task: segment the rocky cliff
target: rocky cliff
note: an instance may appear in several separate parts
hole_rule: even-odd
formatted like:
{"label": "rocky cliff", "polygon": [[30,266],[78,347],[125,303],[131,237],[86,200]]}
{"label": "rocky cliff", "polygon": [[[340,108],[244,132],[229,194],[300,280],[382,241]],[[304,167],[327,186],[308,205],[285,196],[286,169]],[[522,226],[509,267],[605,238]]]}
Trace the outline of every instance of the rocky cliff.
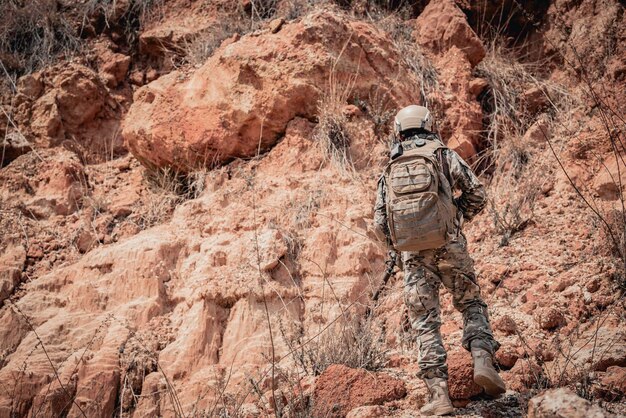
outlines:
{"label": "rocky cliff", "polygon": [[396,272],[376,305],[371,298],[380,285],[386,254],[370,229],[376,181],[388,157],[390,126],[397,108],[413,103],[427,104],[437,116],[437,128],[448,145],[470,162],[489,189],[489,207],[465,228],[495,335],[503,346],[496,356],[509,390],[501,399],[488,400],[471,380],[471,357],[460,346],[462,318],[443,291],[444,340],[449,353],[450,391],[462,416],[608,416],[624,414],[626,356],[624,312],[626,265],[624,192],[625,166],[626,34],[623,3],[613,0],[529,2],[436,0],[416,2],[262,0],[234,2],[196,0],[93,2],[82,4],[52,0],[1,4],[0,59],[2,63],[0,201],[0,417],[27,416],[416,416],[427,395],[423,383],[415,378],[417,349],[403,309],[401,270]]}

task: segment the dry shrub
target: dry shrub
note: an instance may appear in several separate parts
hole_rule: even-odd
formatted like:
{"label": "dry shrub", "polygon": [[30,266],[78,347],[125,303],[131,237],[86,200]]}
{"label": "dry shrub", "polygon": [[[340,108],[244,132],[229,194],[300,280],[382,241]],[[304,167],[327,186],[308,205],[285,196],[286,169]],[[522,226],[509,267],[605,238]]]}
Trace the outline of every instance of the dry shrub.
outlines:
{"label": "dry shrub", "polygon": [[441,90],[438,80],[438,73],[431,61],[425,56],[421,48],[416,42],[412,34],[413,28],[409,23],[399,20],[396,16],[381,22],[382,28],[390,35],[404,63],[411,71],[413,75],[417,78],[420,90],[420,95],[421,103],[430,109],[437,118],[441,118],[443,115],[437,105],[436,97],[441,94]]}
{"label": "dry shrub", "polygon": [[[508,49],[503,47],[498,40],[488,43],[487,54],[476,70],[476,75],[485,78],[490,86],[486,93],[482,95],[482,105],[487,114],[488,127],[485,133],[485,139],[497,150],[500,141],[510,136],[522,136],[535,120],[537,111],[543,110],[553,115],[567,111],[573,106],[574,98],[568,93],[566,89],[556,83],[544,80],[535,75],[540,73],[541,68],[544,63],[540,62],[523,63],[517,58],[515,49]],[[538,89],[538,96],[528,94],[530,89]],[[546,103],[542,109],[537,105],[537,101]]]}
{"label": "dry shrub", "polygon": [[148,187],[148,194],[144,201],[140,202],[140,207],[136,212],[138,217],[134,221],[142,230],[161,223],[167,220],[176,206],[184,201],[197,198],[204,189],[205,185],[206,171],[197,171],[187,174],[182,174],[168,167],[151,170],[147,170],[144,177]]}
{"label": "dry shrub", "polygon": [[49,64],[57,55],[70,56],[76,53],[82,45],[76,30],[66,16],[59,9],[58,1],[52,0],[44,0],[20,2],[9,0],[0,3],[0,56],[4,65],[11,72],[19,70],[30,72]]}
{"label": "dry shrub", "polygon": [[488,208],[493,220],[496,231],[501,237],[500,246],[506,246],[513,234],[524,229],[533,219],[536,200],[546,185],[553,180],[547,175],[549,166],[541,154],[532,152],[527,144],[523,143],[520,137],[511,138],[503,144],[496,154],[496,174],[490,188],[490,194]]}
{"label": "dry shrub", "polygon": [[[435,117],[435,120],[443,120],[444,114],[440,104],[443,92],[438,80],[438,73],[432,62],[425,55],[420,46],[416,44],[415,40],[412,34],[413,30],[412,26],[404,20],[400,19],[398,15],[392,14],[376,22],[379,28],[386,32],[393,41],[395,47],[401,57],[403,66],[409,69],[412,75],[416,78],[420,93],[420,101],[424,106],[428,107]],[[397,109],[390,109],[391,117],[389,117],[389,121]],[[399,73],[398,77],[405,77],[405,74]]]}
{"label": "dry shrub", "polygon": [[332,364],[341,364],[353,368],[361,368],[373,371],[379,370],[384,367],[387,361],[383,339],[379,338],[371,320],[345,313],[343,318],[335,322],[316,337],[308,340],[301,334],[295,338],[286,338],[284,331],[282,334],[291,352],[294,361],[304,372],[315,376],[319,375]]}
{"label": "dry shrub", "polygon": [[[116,0],[88,0],[84,2],[68,2],[66,6],[55,0],[27,0],[23,1],[7,0],[0,3],[0,60],[12,78],[35,71],[51,64],[57,59],[66,59],[83,52],[83,38],[94,35],[93,31],[107,31],[113,28],[125,35],[128,44],[135,45],[138,38],[136,34],[145,21],[155,18],[155,12],[164,0],[131,0],[122,6]],[[3,73],[0,78],[8,75]]]}
{"label": "dry shrub", "polygon": [[331,71],[328,88],[319,101],[317,114],[318,118],[318,124],[315,129],[314,138],[321,147],[326,160],[330,161],[343,171],[354,172],[353,162],[350,155],[349,148],[351,144],[351,139],[348,128],[348,118],[344,111],[347,104],[354,84],[354,79],[344,83],[337,80],[334,71]]}

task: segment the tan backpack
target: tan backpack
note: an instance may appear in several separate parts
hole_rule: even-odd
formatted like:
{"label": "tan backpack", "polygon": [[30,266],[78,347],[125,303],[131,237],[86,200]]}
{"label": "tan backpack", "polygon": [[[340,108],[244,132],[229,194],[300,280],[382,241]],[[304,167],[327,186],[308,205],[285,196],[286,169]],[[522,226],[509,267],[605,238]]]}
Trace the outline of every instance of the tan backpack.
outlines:
{"label": "tan backpack", "polygon": [[413,252],[442,247],[448,242],[449,232],[453,230],[454,222],[457,210],[453,201],[447,165],[442,168],[444,158],[438,158],[438,153],[447,147],[437,139],[426,140],[422,138],[401,142],[402,153],[388,164],[383,174],[386,186],[386,199],[388,222],[392,243],[396,250]]}

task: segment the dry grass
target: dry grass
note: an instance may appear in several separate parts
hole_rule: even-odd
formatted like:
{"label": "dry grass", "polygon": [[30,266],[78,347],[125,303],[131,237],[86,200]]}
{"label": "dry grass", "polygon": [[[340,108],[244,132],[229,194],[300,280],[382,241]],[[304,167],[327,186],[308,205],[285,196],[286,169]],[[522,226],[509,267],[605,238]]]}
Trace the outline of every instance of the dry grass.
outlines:
{"label": "dry grass", "polygon": [[[114,1],[89,0],[64,7],[54,0],[28,0],[21,2],[10,0],[0,3],[0,57],[12,77],[29,73],[50,65],[58,59],[67,59],[83,52],[84,40],[88,33],[87,27],[91,27],[92,23],[100,19],[104,21],[104,31],[114,28],[124,33],[128,44],[134,45],[138,38],[136,34],[144,22],[154,17],[163,0],[131,0],[120,13],[118,4]],[[117,16],[117,21],[113,21],[113,16]]]}
{"label": "dry grass", "polygon": [[335,323],[316,338],[305,344],[301,344],[304,337],[301,333],[295,340],[286,338],[283,331],[283,337],[291,351],[294,362],[306,373],[316,376],[320,374],[332,364],[342,364],[352,368],[361,368],[374,371],[382,368],[386,363],[386,351],[383,341],[378,337],[371,321],[358,316],[352,316],[346,313],[343,319]]}
{"label": "dry grass", "polygon": [[28,1],[22,4],[12,1],[4,1],[0,5],[0,52],[6,65],[12,73],[17,70],[28,73],[51,63],[57,55],[68,56],[74,55],[81,47],[81,42],[75,29],[66,15],[60,12],[57,2],[53,0],[39,0],[37,1]]}
{"label": "dry grass", "polygon": [[477,75],[486,79],[489,85],[487,92],[482,95],[482,105],[486,114],[487,125],[483,133],[485,142],[490,146],[479,158],[475,165],[485,167],[493,176],[494,180],[490,188],[489,210],[493,218],[496,231],[502,236],[501,245],[506,245],[513,234],[521,230],[532,221],[535,202],[543,187],[549,180],[549,166],[542,152],[544,138],[530,140],[524,136],[532,125],[536,122],[540,136],[549,135],[555,119],[565,117],[575,104],[575,98],[558,84],[543,80],[536,75],[539,71],[540,63],[521,63],[510,49],[506,49],[494,41],[489,46],[487,55],[477,68]]}

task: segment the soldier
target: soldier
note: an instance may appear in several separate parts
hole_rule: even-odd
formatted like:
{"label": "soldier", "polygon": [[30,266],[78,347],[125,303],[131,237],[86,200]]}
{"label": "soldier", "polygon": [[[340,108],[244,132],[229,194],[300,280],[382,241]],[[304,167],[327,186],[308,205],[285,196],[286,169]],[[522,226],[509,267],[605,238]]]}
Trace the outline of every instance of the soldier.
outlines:
{"label": "soldier", "polygon": [[[454,307],[463,314],[464,329],[461,345],[472,354],[474,366],[474,381],[483,388],[488,395],[495,396],[505,392],[505,385],[494,367],[494,354],[499,347],[493,336],[489,323],[487,307],[481,296],[471,257],[468,253],[466,239],[461,230],[463,220],[470,220],[485,207],[486,200],[484,187],[463,159],[455,152],[446,147],[432,130],[433,122],[430,112],[425,107],[413,105],[400,110],[395,119],[395,138],[390,161],[379,181],[374,219],[374,230],[377,237],[399,251],[404,265],[404,297],[411,325],[417,334],[419,375],[425,382],[430,393],[430,401],[420,409],[426,415],[445,415],[453,412],[453,407],[448,395],[446,355],[440,332],[440,309],[439,290],[442,283],[452,294]],[[454,198],[454,190],[462,192],[458,198]]]}

